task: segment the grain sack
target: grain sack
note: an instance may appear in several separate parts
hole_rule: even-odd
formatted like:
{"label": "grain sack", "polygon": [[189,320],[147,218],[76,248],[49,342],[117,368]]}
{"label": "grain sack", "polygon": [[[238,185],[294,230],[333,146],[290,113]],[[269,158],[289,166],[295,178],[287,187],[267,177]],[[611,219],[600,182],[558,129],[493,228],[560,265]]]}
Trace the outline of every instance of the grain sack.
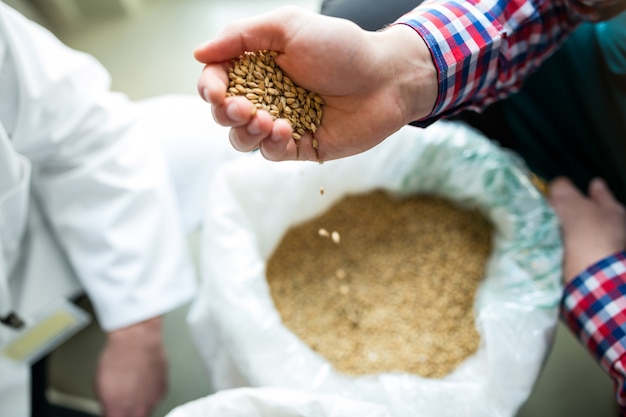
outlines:
{"label": "grain sack", "polygon": [[[552,340],[561,292],[560,267],[562,251],[556,216],[531,182],[524,166],[514,154],[501,149],[465,125],[440,121],[427,129],[405,127],[373,149],[359,155],[323,164],[298,162],[271,163],[260,157],[229,163],[222,168],[211,185],[201,250],[202,268],[202,286],[188,316],[194,339],[204,361],[213,387],[223,390],[246,386],[294,390],[372,404],[397,417],[432,416],[513,416],[530,394]],[[429,377],[398,371],[351,376],[336,369],[284,325],[273,301],[266,275],[267,262],[289,229],[316,217],[346,197],[381,189],[395,196],[425,194],[440,196],[468,209],[479,209],[494,227],[491,256],[473,302],[474,321],[480,341],[476,351],[463,360],[448,374]],[[294,405],[282,407],[283,415],[300,415]]]}
{"label": "grain sack", "polygon": [[484,277],[487,260],[491,252],[492,227],[479,211],[464,209],[443,198],[420,194],[399,198],[380,189],[365,193],[346,196],[320,215],[289,229],[267,262],[266,275],[273,301],[284,325],[316,352],[329,361],[337,371],[350,375],[362,375],[387,372],[407,372],[427,377],[442,378],[478,348],[479,338],[474,321],[473,302],[477,287]]}
{"label": "grain sack", "polygon": [[211,396],[188,402],[173,409],[166,417],[346,417],[350,416],[359,417],[392,417],[384,407],[367,402],[358,401],[344,398],[333,395],[321,395],[316,393],[267,387],[269,388],[243,388],[221,391]]}

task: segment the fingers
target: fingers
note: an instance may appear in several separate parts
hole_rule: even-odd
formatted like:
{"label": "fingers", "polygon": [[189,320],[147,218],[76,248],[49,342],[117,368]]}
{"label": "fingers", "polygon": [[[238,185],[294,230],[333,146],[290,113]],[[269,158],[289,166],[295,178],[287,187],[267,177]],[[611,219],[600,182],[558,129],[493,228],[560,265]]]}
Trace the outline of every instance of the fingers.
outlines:
{"label": "fingers", "polygon": [[[219,124],[232,127],[229,137],[231,143],[234,148],[240,151],[246,152],[258,148],[261,141],[271,136],[275,124],[272,117],[268,112],[261,110],[257,110],[255,106],[249,101],[242,97],[231,97],[225,100],[225,106],[213,106],[212,110],[214,118]],[[288,135],[291,135],[291,129],[288,125],[289,131]]]}
{"label": "fingers", "polygon": [[622,206],[615,198],[613,194],[608,187],[605,181],[600,178],[595,178],[590,182],[589,189],[589,195],[591,199],[595,201],[599,205],[608,209],[617,209]]}
{"label": "fingers", "polygon": [[272,161],[293,160],[297,159],[297,154],[292,137],[292,131],[291,127],[287,121],[279,119],[274,122],[270,136],[259,143],[259,149],[264,158]]}
{"label": "fingers", "polygon": [[597,259],[596,254],[591,254],[585,244],[591,241],[585,227],[590,223],[586,220],[588,213],[584,208],[589,206],[589,202],[585,197],[573,184],[569,179],[561,177],[553,180],[550,184],[548,198],[559,219],[563,236],[564,249],[563,270],[563,277],[566,283],[571,281],[585,268]]}
{"label": "fingers", "polygon": [[272,161],[291,160],[318,160],[317,150],[313,147],[311,135],[305,135],[297,142],[292,139],[293,130],[288,122],[283,119],[274,119],[267,111],[259,110],[246,98],[240,96],[226,97],[221,106],[212,105],[213,118],[221,125],[230,126],[229,139],[232,146],[238,151],[248,152],[259,148],[265,158]]}
{"label": "fingers", "polygon": [[565,178],[557,178],[550,184],[549,200],[559,218],[563,235],[565,253],[563,269],[565,280],[569,281],[578,275],[583,270],[599,260],[626,247],[625,213],[624,208],[613,196],[606,183],[600,179],[595,179],[590,182],[588,189],[588,196],[584,195],[571,181]]}
{"label": "fingers", "polygon": [[585,198],[583,194],[579,191],[569,179],[564,177],[558,177],[551,181],[549,188],[548,198],[552,206],[557,210],[564,206],[566,207],[570,205],[569,202],[573,200],[581,200]]}
{"label": "fingers", "polygon": [[211,108],[212,114],[216,122],[223,126],[234,127],[243,126],[249,123],[254,113],[255,108],[254,108],[253,104],[243,97],[238,96],[234,97],[225,97],[221,104],[213,103]]}
{"label": "fingers", "polygon": [[550,185],[549,196],[550,203],[561,217],[567,212],[572,211],[582,203],[585,202],[596,205],[601,209],[607,210],[609,212],[619,212],[624,210],[621,204],[617,201],[604,180],[600,178],[595,178],[591,180],[588,189],[588,197],[583,194],[568,178],[560,177],[553,180]]}
{"label": "fingers", "polygon": [[577,223],[580,215],[579,211],[581,207],[588,203],[586,198],[574,185],[568,178],[560,177],[551,181],[549,188],[548,201],[556,213],[562,228],[567,231],[571,231],[571,225]]}
{"label": "fingers", "polygon": [[233,147],[239,151],[246,152],[258,149],[265,158],[271,161],[276,161],[305,159],[311,157],[311,152],[301,154],[297,143],[292,138],[292,129],[290,125],[286,120],[282,119],[273,120],[269,113],[259,110],[254,116],[250,116],[247,123],[232,128],[229,134],[229,139]]}
{"label": "fingers", "polygon": [[248,107],[255,108],[252,104],[246,100],[238,100],[236,102],[229,103],[225,112],[217,116],[218,109],[214,109],[214,117],[221,123],[225,113],[226,120],[223,124],[233,126],[230,132],[229,137],[231,144],[235,149],[245,152],[259,148],[260,142],[270,137],[274,126],[274,122],[271,116],[266,111],[258,111],[253,115]]}
{"label": "fingers", "polygon": [[562,193],[568,193],[573,191],[577,191],[569,178],[565,177],[556,177],[551,181],[550,186],[550,195],[554,194],[559,195]]}
{"label": "fingers", "polygon": [[[575,201],[586,200],[587,198],[568,178],[560,177],[552,181],[550,188],[549,199],[552,205],[556,208],[565,208],[563,206],[575,203]],[[613,194],[604,180],[600,178],[595,178],[590,181],[588,189],[588,196],[589,200],[602,208],[610,210],[623,210],[621,203],[617,201]]]}
{"label": "fingers", "polygon": [[304,161],[320,161],[317,150],[313,145],[313,137],[309,134],[305,134],[297,142],[291,137],[292,131],[291,127],[287,121],[283,119],[279,119],[274,122],[270,136],[262,140],[259,144],[259,148],[263,157],[271,161],[299,160]]}
{"label": "fingers", "polygon": [[223,62],[218,64],[206,65],[204,68],[199,78],[197,86],[199,95],[206,101],[212,104],[219,106],[223,105],[226,97],[226,92],[229,84],[228,75],[228,69],[230,65],[228,62]]}

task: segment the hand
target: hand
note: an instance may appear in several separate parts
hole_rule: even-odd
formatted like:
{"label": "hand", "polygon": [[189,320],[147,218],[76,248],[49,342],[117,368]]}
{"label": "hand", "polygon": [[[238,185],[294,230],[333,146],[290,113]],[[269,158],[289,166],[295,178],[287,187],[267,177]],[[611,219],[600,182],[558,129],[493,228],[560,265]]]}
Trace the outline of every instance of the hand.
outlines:
{"label": "hand", "polygon": [[[198,83],[199,94],[212,104],[214,118],[219,124],[232,127],[229,139],[235,148],[244,152],[259,148],[265,158],[276,161],[294,159],[329,160],[360,153],[376,145],[407,123],[429,116],[437,99],[437,72],[426,44],[414,30],[404,25],[393,26],[382,32],[367,32],[348,20],[319,15],[292,6],[288,6],[258,17],[233,22],[213,40],[197,48],[194,53],[196,60],[206,64]],[[252,104],[243,97],[226,97],[229,61],[246,51],[272,50],[278,52],[276,62],[295,83],[322,96],[325,101],[322,122],[314,137],[319,142],[319,155],[313,147],[309,133],[300,140],[299,153],[291,136],[291,128],[285,119],[273,121],[266,111],[253,112]]]}
{"label": "hand", "polygon": [[103,416],[108,417],[147,417],[165,394],[167,382],[167,367],[165,351],[162,344],[161,323],[161,318],[157,317],[146,321],[110,332],[107,336],[107,340],[99,361],[96,377],[96,393],[103,407]]}
{"label": "hand", "polygon": [[549,199],[560,221],[563,234],[564,246],[564,277],[566,282],[570,281],[587,268],[598,261],[618,251],[626,248],[626,212],[624,208],[614,197],[603,180],[595,179],[589,184],[588,197],[582,194],[567,178],[557,178],[550,184]]}

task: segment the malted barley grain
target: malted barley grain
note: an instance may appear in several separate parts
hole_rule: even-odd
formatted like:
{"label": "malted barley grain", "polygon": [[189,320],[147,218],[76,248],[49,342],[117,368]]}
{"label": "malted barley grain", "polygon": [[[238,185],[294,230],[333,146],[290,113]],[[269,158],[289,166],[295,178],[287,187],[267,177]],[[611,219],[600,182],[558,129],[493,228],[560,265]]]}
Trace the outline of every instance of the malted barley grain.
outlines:
{"label": "malted barley grain", "polygon": [[[273,119],[282,118],[287,120],[293,129],[292,137],[297,143],[306,132],[314,134],[320,126],[323,113],[324,100],[317,94],[295,85],[291,79],[285,75],[274,59],[276,52],[266,51],[248,52],[233,61],[233,65],[229,70],[229,86],[226,94],[229,96],[240,95],[244,96],[254,104],[256,108],[268,111]],[[314,147],[318,151],[318,144],[315,139]]]}
{"label": "malted barley grain", "polygon": [[[492,227],[480,212],[465,210],[447,200],[433,196],[419,195],[400,199],[380,190],[346,197],[321,215],[290,229],[268,261],[266,274],[272,297],[286,327],[331,363],[340,372],[357,375],[397,371],[437,378],[445,376],[478,348],[479,339],[474,320],[473,304],[476,291],[484,276],[486,264],[491,252]],[[335,244],[328,237],[328,228],[341,231],[341,245]]]}

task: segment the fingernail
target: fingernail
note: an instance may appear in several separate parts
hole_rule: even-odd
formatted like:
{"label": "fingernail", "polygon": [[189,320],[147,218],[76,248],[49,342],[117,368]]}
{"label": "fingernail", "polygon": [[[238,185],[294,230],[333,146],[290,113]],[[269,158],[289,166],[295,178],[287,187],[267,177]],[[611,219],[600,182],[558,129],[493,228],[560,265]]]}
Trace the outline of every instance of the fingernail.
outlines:
{"label": "fingernail", "polygon": [[599,177],[595,177],[590,181],[589,186],[589,191],[591,194],[592,190],[606,190],[610,191],[610,190],[607,184],[603,179]]}
{"label": "fingernail", "polygon": [[209,102],[209,92],[208,88],[204,88],[203,91],[203,99],[208,102]]}
{"label": "fingernail", "polygon": [[233,121],[235,122],[239,122],[242,120],[239,113],[237,104],[235,103],[229,103],[226,107],[226,113],[229,118]]}
{"label": "fingernail", "polygon": [[258,120],[259,119],[253,118],[251,122],[248,124],[246,129],[249,134],[253,135],[257,135],[261,133]]}
{"label": "fingernail", "polygon": [[591,180],[591,184],[593,184],[601,186],[605,186],[606,184],[606,182],[600,177],[595,177]]}

